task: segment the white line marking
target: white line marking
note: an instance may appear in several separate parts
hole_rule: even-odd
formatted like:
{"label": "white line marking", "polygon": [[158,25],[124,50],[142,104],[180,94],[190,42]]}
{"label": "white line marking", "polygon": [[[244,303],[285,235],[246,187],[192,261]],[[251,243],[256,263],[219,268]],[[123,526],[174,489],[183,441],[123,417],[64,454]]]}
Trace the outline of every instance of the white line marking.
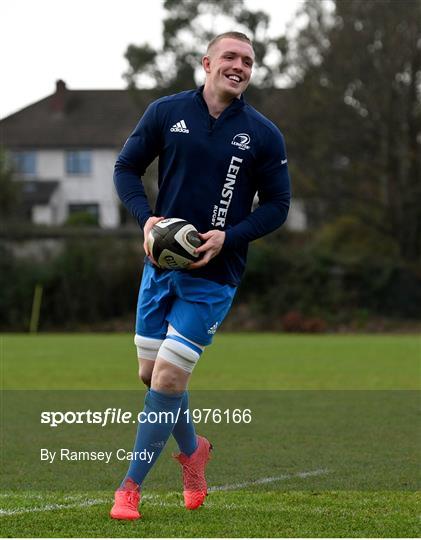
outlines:
{"label": "white line marking", "polygon": [[[0,498],[11,498],[22,497],[22,493],[17,491],[13,493],[0,493]],[[23,496],[27,499],[45,499],[44,495],[32,493],[28,493]]]}
{"label": "white line marking", "polygon": [[[319,469],[312,471],[307,471],[291,474],[284,474],[279,476],[263,478],[251,481],[228,485],[214,486],[209,487],[208,492],[230,491],[258,485],[262,485],[295,478],[305,478],[323,475],[331,472],[327,469]],[[8,516],[38,512],[45,512],[57,510],[64,510],[78,508],[83,508],[107,503],[111,504],[111,498],[103,499],[90,499],[73,503],[57,503],[47,504],[43,506],[17,509],[0,509],[0,516]],[[181,500],[179,503],[175,502],[171,503],[163,501],[162,498],[170,497],[175,495],[180,496],[180,492],[166,492],[168,493],[156,494],[150,493],[142,496],[142,500],[147,501],[151,506],[174,507],[183,507]],[[76,500],[84,495],[76,495],[74,496],[67,496],[65,500]],[[234,504],[224,505],[224,508],[228,507],[233,508],[238,506]],[[220,507],[220,504],[207,504],[207,506]],[[41,498],[41,495],[34,495],[30,498]],[[2,494],[5,498],[8,494]]]}
{"label": "white line marking", "polygon": [[26,513],[41,512],[57,510],[63,509],[80,508],[101,504],[108,502],[108,499],[94,499],[72,504],[48,504],[44,506],[21,509],[12,509],[8,510],[0,509],[0,516],[8,516],[22,514]]}
{"label": "white line marking", "polygon": [[226,491],[241,489],[247,487],[251,487],[257,485],[267,484],[283,480],[287,480],[295,478],[304,478],[323,475],[331,472],[327,469],[320,469],[313,471],[308,471],[291,474],[285,474],[278,476],[274,477],[270,477],[258,479],[254,481],[249,481],[235,484],[219,486],[213,486],[208,489],[209,492]]}

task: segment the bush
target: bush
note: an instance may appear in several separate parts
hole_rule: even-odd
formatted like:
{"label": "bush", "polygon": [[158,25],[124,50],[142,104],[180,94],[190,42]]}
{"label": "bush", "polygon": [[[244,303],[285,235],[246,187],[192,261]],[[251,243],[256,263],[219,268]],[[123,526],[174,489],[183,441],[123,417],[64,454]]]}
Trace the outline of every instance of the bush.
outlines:
{"label": "bush", "polygon": [[84,241],[68,241],[61,254],[52,261],[50,268],[50,275],[44,289],[45,303],[43,307],[46,314],[49,325],[58,325],[69,328],[85,323],[95,323],[124,315],[129,312],[133,313],[136,306],[136,290],[140,281],[141,260],[140,245],[118,240],[103,239]]}
{"label": "bush", "polygon": [[98,226],[98,217],[89,212],[85,211],[78,211],[70,214],[66,219],[65,226],[74,226],[79,227],[94,226]]}
{"label": "bush", "polygon": [[[360,246],[358,239],[363,232],[353,224],[346,222],[323,230],[317,235],[297,234],[281,231],[251,244],[247,269],[237,295],[229,329],[265,329],[304,332],[322,332],[329,328],[353,323],[354,328],[363,328],[371,317],[382,317],[416,319],[421,317],[421,265],[408,265],[398,258],[392,245],[377,247],[379,237],[366,234]],[[28,255],[17,257],[11,248],[0,245],[0,329],[26,331],[28,327],[34,290],[37,283],[43,284],[43,297],[40,320],[40,330],[55,329],[75,330],[105,327],[107,322],[120,318],[134,318],[143,261],[141,239],[136,240],[117,238],[81,238],[61,241],[61,249],[37,261]]]}
{"label": "bush", "polygon": [[327,324],[323,319],[314,317],[312,318],[307,318],[302,315],[299,311],[290,311],[281,318],[282,327],[285,332],[292,332],[315,333],[321,333],[326,332],[327,328]]}
{"label": "bush", "polygon": [[[312,238],[307,235],[282,233],[257,241],[250,246],[249,261],[242,285],[239,290],[237,302],[241,304],[249,304],[253,313],[265,324],[272,325],[274,320],[280,320],[279,326],[297,325],[300,332],[308,319],[320,319],[313,326],[322,328],[324,322],[335,325],[348,322],[357,313],[402,318],[419,318],[421,314],[421,265],[408,265],[398,258],[392,245],[378,247],[379,238],[372,234],[370,242],[366,234],[359,251],[357,239],[343,238],[343,229],[339,228],[337,237],[331,232]],[[302,320],[290,321],[291,314],[299,313]],[[282,318],[288,314],[286,321]]]}
{"label": "bush", "polygon": [[2,248],[0,268],[0,309],[1,313],[0,324],[3,329],[25,331],[28,327],[35,285],[39,283],[43,285],[43,297],[40,318],[40,329],[78,329],[85,325],[102,323],[111,319],[135,313],[137,298],[137,289],[139,285],[143,259],[140,242],[126,241],[119,239],[64,240],[60,252],[50,259],[46,259],[39,262],[14,256],[11,249]]}
{"label": "bush", "polygon": [[0,246],[0,327],[3,329],[14,329],[26,331],[29,327],[30,314],[35,284],[41,273],[39,265],[32,263],[29,266],[26,261],[22,261],[15,258],[11,249],[4,246]]}

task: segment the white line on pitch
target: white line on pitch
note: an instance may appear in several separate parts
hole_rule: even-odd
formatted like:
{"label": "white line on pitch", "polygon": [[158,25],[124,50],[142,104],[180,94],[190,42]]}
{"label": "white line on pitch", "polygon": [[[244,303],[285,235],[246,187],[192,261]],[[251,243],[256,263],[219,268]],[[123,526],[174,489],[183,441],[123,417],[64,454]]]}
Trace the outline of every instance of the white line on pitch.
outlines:
{"label": "white line on pitch", "polygon": [[0,516],[8,516],[27,513],[40,512],[64,509],[81,508],[96,505],[102,504],[109,501],[102,499],[90,499],[92,500],[82,501],[72,504],[48,504],[44,506],[28,508],[18,509],[12,509],[8,510],[0,509]]}
{"label": "white line on pitch", "polygon": [[[228,485],[217,486],[209,487],[208,492],[229,491],[258,485],[262,485],[295,478],[306,478],[326,474],[330,472],[328,469],[319,469],[312,471],[306,471],[293,474],[285,474],[274,477],[268,477],[246,482]],[[8,516],[29,513],[80,508],[103,504],[107,503],[111,503],[111,499],[89,499],[87,500],[64,504],[54,503],[36,507],[16,509],[0,509],[0,516]],[[146,501],[151,501],[149,504],[168,507],[181,507],[182,503],[168,503],[159,499],[180,494],[177,492],[168,492],[164,494],[146,494],[141,498]]]}
{"label": "white line on pitch", "polygon": [[331,472],[327,469],[317,469],[319,470],[301,472],[292,474],[284,474],[279,476],[263,478],[251,481],[228,485],[210,487],[208,490],[210,492],[223,491],[227,491],[246,488],[247,487],[272,483],[279,481],[292,479],[297,478],[304,478],[316,476],[320,476]]}

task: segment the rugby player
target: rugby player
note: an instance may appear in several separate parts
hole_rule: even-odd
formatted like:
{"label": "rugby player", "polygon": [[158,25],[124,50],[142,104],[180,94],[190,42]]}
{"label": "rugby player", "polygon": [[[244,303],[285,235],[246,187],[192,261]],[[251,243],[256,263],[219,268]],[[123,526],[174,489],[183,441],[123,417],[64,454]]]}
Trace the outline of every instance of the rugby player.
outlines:
{"label": "rugby player", "polygon": [[[287,217],[290,199],[290,185],[284,139],[278,128],[244,100],[243,94],[250,82],[255,56],[252,43],[246,35],[238,32],[229,32],[217,36],[210,42],[202,62],[206,83],[200,88],[164,97],[150,104],[119,154],[115,167],[114,181],[119,196],[144,231],[146,259],[138,299],[135,341],[139,363],[139,377],[148,387],[143,411],[148,419],[148,413],[165,413],[166,422],[139,422],[134,448],[135,452],[154,452],[152,461],[132,460],[127,473],[115,495],[115,502],[110,514],[114,519],[138,519],[142,483],[171,435],[175,438],[181,452],[175,457],[182,467],[185,508],[194,509],[202,505],[207,494],[205,469],[212,447],[205,437],[196,435],[194,426],[186,413],[189,408],[187,386],[194,367],[228,312],[245,267],[248,244],[280,227]],[[201,232],[202,246],[196,249],[202,257],[185,271],[161,270],[155,265],[146,242],[150,229],[164,217],[182,218],[193,224]],[[154,211],[150,207],[141,180],[147,167],[159,155],[158,197]],[[260,205],[252,211],[253,198],[257,192]]]}

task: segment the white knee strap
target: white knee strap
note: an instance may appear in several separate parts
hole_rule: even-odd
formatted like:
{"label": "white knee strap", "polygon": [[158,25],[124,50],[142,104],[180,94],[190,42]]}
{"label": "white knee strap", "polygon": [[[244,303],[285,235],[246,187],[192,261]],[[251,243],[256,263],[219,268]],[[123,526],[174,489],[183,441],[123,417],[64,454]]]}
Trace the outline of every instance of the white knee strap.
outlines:
{"label": "white knee strap", "polygon": [[192,372],[200,356],[203,351],[204,347],[186,338],[180,334],[171,326],[169,326],[167,337],[163,342],[158,353],[159,357],[190,373]]}
{"label": "white knee strap", "polygon": [[137,348],[137,354],[138,358],[154,361],[156,360],[157,356],[163,340],[145,337],[135,334],[134,342]]}

